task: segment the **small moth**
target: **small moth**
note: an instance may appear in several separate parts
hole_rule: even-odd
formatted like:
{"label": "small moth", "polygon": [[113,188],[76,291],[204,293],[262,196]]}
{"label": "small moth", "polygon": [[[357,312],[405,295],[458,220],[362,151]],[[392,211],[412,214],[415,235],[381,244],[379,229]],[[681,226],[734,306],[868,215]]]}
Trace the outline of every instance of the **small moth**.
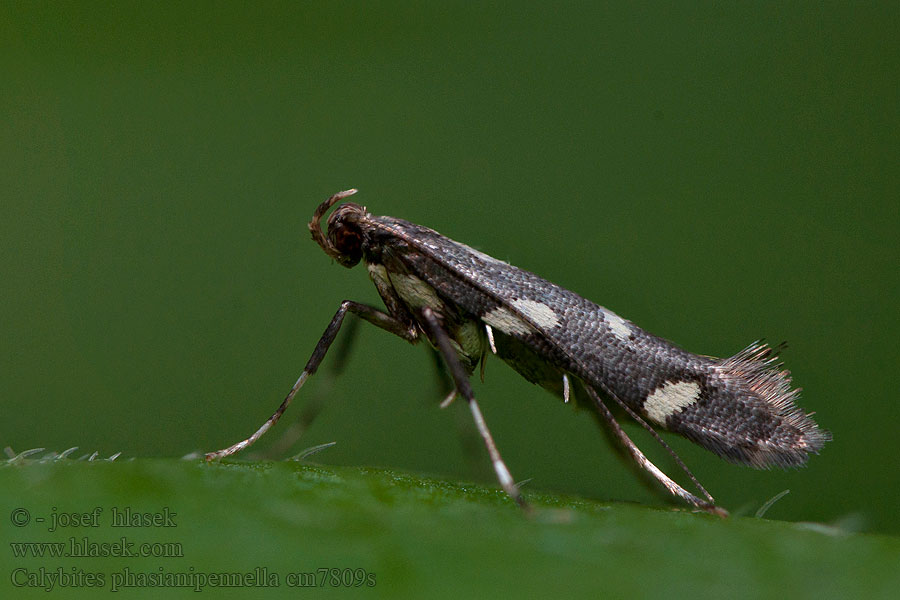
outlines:
{"label": "small moth", "polygon": [[[757,341],[730,358],[720,359],[694,354],[647,332],[610,311],[552,283],[423,227],[397,218],[371,215],[363,206],[349,202],[338,205],[327,220],[327,234],[320,221],[331,207],[357,192],[353,189],[337,193],[318,206],[308,226],[314,241],[335,261],[350,269],[362,260],[385,305],[386,311],[348,300],[343,301],[315,348],[302,373],[276,412],[250,437],[227,448],[206,455],[208,461],[228,456],[248,447],[276,423],[304,382],[316,371],[335,338],[348,312],[413,344],[425,339],[442,357],[455,386],[441,406],[449,404],[457,394],[465,399],[489,454],[500,486],[523,508],[528,507],[501,456],[474,397],[468,378],[490,353],[497,356],[531,382],[538,384],[568,401],[574,396],[590,404],[633,458],[675,496],[696,507],[721,516],[727,515],[652,427],[674,431],[727,460],[759,468],[801,466],[832,437],[794,404],[800,389],[792,388],[790,374],[778,363],[777,350]],[[704,498],[688,492],[651,463],[621,428],[604,401],[612,401],[644,427],[667,449]]]}

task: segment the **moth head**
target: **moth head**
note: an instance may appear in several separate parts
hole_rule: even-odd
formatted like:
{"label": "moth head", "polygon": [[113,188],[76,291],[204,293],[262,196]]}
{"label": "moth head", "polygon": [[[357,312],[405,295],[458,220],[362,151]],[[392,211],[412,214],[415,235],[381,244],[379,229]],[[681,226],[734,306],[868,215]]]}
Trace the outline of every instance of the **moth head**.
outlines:
{"label": "moth head", "polygon": [[366,209],[354,203],[346,203],[336,208],[327,220],[327,234],[322,230],[321,221],[325,213],[336,203],[356,193],[357,189],[351,189],[335,194],[318,206],[308,226],[314,240],[327,254],[342,265],[349,268],[355,266],[362,258],[363,235],[358,220],[366,215]]}

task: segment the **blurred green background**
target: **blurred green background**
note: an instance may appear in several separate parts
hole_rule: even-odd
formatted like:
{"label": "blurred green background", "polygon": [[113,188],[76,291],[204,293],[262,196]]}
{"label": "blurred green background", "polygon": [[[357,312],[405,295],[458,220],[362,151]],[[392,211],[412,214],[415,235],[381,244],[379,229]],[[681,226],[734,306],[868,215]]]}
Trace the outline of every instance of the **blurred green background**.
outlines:
{"label": "blurred green background", "polygon": [[[371,211],[416,221],[565,286],[698,354],[731,355],[759,337],[791,344],[783,358],[804,391],[801,402],[835,438],[805,470],[760,472],[728,464],[680,439],[667,438],[724,507],[750,513],[784,488],[792,491],[766,515],[777,519],[826,521],[856,530],[900,533],[897,374],[899,132],[897,3],[644,6],[555,5],[349,2],[323,5],[206,3],[176,4],[4,3],[0,11],[0,341],[0,446],[85,449],[141,457],[175,457],[222,447],[246,436],[270,415],[297,376],[341,299],[380,302],[364,272],[335,266],[310,240],[305,226],[317,203],[338,190],[354,187]],[[460,441],[468,415],[462,404],[441,412],[426,351],[364,326],[346,372],[329,388],[325,411],[295,448],[336,441],[317,461],[338,465],[370,465],[491,482],[487,469],[470,466]],[[514,475],[536,489],[655,504],[669,500],[628,468],[586,410],[576,413],[492,360],[475,392]],[[644,451],[677,477],[676,470],[647,436],[628,426]],[[297,399],[298,405],[326,388],[314,378]]]}

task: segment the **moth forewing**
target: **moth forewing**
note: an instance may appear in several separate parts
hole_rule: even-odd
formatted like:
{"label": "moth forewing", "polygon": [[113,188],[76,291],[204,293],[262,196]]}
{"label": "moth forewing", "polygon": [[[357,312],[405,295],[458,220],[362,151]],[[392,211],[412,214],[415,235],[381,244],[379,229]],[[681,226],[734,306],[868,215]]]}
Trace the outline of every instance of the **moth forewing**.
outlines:
{"label": "moth forewing", "polygon": [[720,359],[694,354],[647,332],[609,310],[533,274],[487,256],[426,229],[410,224],[410,237],[425,238],[409,261],[423,279],[435,287],[442,281],[454,282],[440,289],[495,330],[515,338],[547,362],[577,376],[604,395],[646,417],[656,425],[675,431],[726,459],[756,467],[803,465],[810,453],[817,453],[830,437],[794,404],[799,391],[791,388],[790,373],[781,369],[775,351],[758,341],[731,358]]}

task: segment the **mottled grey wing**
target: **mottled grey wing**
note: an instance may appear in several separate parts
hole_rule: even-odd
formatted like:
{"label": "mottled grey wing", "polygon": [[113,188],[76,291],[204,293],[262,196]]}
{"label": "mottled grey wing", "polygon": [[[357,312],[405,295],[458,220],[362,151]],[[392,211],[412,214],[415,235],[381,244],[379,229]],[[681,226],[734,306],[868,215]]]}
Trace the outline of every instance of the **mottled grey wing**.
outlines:
{"label": "mottled grey wing", "polygon": [[392,234],[385,241],[411,270],[443,296],[494,328],[512,336],[555,365],[607,395],[612,395],[656,424],[679,433],[724,458],[757,467],[799,465],[806,461],[810,452],[818,452],[830,437],[793,404],[798,391],[791,389],[789,372],[780,370],[773,352],[764,345],[753,345],[730,359],[718,360],[693,354],[645,331],[608,310],[535,275],[498,260],[422,226],[389,217],[375,219]]}

